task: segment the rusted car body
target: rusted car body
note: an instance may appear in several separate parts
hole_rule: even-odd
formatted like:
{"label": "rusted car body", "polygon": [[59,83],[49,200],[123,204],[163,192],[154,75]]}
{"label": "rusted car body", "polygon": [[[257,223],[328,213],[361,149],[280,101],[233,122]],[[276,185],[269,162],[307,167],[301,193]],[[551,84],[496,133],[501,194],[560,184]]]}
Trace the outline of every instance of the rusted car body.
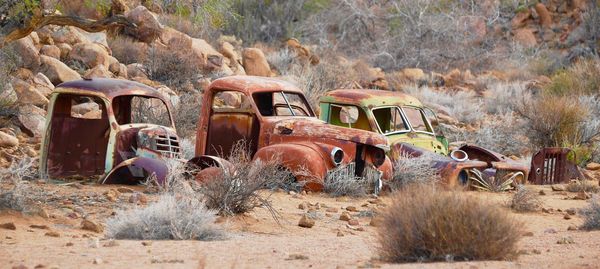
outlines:
{"label": "rusted car body", "polygon": [[[387,137],[391,148],[389,155],[392,161],[405,157],[418,157],[429,152],[438,153],[440,158],[433,158],[433,166],[437,169],[447,185],[467,184],[470,169],[486,170],[503,169],[513,171],[524,171],[526,176],[527,167],[519,164],[495,152],[468,145],[456,151],[449,152],[448,143],[445,137],[434,130],[434,124],[437,120],[434,112],[425,107],[416,97],[397,92],[377,90],[349,89],[340,89],[329,92],[320,99],[321,119],[331,124],[345,127],[365,130],[382,134]],[[348,107],[352,107],[358,110],[358,120],[353,124],[342,124],[339,119],[340,111]]]}
{"label": "rusted car body", "polygon": [[574,179],[583,179],[585,178],[575,163],[570,160],[576,160],[575,152],[568,148],[544,148],[532,156],[531,171],[529,175],[529,182],[542,185],[564,183]]}
{"label": "rusted car body", "polygon": [[222,156],[227,155],[238,141],[245,141],[254,160],[270,161],[275,159],[299,181],[304,181],[306,189],[318,191],[322,189],[324,181],[328,174],[338,169],[352,169],[357,178],[364,177],[367,172],[377,171],[383,179],[391,177],[391,161],[385,156],[388,149],[386,137],[375,133],[339,127],[328,124],[318,119],[300,89],[288,82],[270,78],[247,76],[231,76],[215,80],[204,93],[202,107],[198,122],[195,153],[196,157],[191,161],[196,163],[209,162],[201,167],[226,165],[227,161],[213,156]]}
{"label": "rusted car body", "polygon": [[102,183],[136,183],[153,174],[160,183],[168,173],[165,158],[180,158],[179,140],[173,122],[170,101],[156,90],[142,84],[125,80],[94,78],[63,83],[57,86],[50,98],[46,120],[46,128],[41,147],[40,173],[43,178],[91,177],[98,176]]}

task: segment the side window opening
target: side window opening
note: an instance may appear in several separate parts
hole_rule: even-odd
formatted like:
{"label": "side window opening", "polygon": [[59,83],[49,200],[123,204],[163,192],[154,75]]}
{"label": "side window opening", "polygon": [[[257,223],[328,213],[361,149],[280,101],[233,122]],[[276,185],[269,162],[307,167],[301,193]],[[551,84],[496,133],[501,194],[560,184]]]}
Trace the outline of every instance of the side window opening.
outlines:
{"label": "side window opening", "polygon": [[433,132],[432,131],[428,123],[427,124],[427,119],[424,113],[419,109],[411,107],[403,107],[406,116],[412,127],[415,131],[429,132]]}
{"label": "side window opening", "polygon": [[252,112],[252,108],[251,103],[248,97],[240,92],[232,91],[222,91],[216,93],[213,98],[212,107],[213,111],[216,112]]}
{"label": "side window opening", "polygon": [[70,116],[74,118],[87,119],[102,119],[104,114],[107,114],[103,102],[99,98],[95,97],[71,97],[71,103]]}
{"label": "side window opening", "polygon": [[262,116],[314,116],[314,115],[308,104],[301,94],[290,92],[259,92],[253,94],[254,101],[258,109]]}
{"label": "side window opening", "polygon": [[369,121],[363,109],[356,107],[359,113],[358,118],[356,122],[350,125],[342,123],[340,119],[340,113],[343,106],[330,104],[330,108],[328,124],[329,123],[333,125],[352,128],[364,130],[371,131],[371,127],[370,126]]}
{"label": "side window opening", "polygon": [[383,134],[387,134],[391,133],[409,131],[409,127],[404,120],[400,111],[397,107],[389,107],[387,108],[382,108],[374,109],[373,113],[376,119],[378,125],[380,129]]}
{"label": "side window opening", "polygon": [[168,108],[164,102],[158,98],[141,96],[121,96],[113,99],[113,111],[118,123],[122,125],[124,124],[143,123],[172,127],[172,123],[170,117]]}

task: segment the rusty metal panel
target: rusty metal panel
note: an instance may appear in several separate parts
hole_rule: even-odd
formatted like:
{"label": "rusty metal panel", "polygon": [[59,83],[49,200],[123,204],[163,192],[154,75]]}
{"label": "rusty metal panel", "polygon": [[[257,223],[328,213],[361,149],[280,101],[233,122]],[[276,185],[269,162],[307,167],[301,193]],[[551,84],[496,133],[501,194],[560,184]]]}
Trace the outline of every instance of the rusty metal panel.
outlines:
{"label": "rusty metal panel", "polygon": [[530,173],[529,176],[528,181],[532,183],[540,185],[562,183],[567,182],[572,179],[584,178],[576,165],[568,159],[569,154],[575,154],[570,148],[544,148],[538,152],[532,157]]}

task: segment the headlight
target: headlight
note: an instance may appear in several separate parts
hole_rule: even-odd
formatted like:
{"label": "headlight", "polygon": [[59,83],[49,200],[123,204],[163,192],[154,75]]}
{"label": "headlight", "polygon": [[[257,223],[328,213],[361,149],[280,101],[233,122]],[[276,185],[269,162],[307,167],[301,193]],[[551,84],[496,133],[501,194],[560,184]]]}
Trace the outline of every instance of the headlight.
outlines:
{"label": "headlight", "polygon": [[375,149],[373,152],[373,164],[377,167],[381,166],[385,161],[386,156],[384,150],[380,149]]}
{"label": "headlight", "polygon": [[337,147],[335,147],[331,152],[331,158],[333,163],[337,166],[341,164],[343,160],[344,154],[343,150]]}
{"label": "headlight", "polygon": [[459,150],[455,150],[450,153],[450,157],[454,160],[458,162],[463,162],[467,160],[468,160],[468,155],[465,151]]}

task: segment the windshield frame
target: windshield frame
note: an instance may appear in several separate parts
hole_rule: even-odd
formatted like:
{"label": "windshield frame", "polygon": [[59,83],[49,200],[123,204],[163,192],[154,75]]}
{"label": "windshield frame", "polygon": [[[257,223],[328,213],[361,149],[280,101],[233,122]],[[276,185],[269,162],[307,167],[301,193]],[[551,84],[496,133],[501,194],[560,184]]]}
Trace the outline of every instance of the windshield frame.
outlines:
{"label": "windshield frame", "polygon": [[[390,105],[388,106],[383,106],[375,107],[370,109],[371,116],[372,116],[376,125],[377,129],[379,133],[386,136],[390,135],[403,134],[411,132],[412,128],[412,127],[408,121],[405,116],[404,111],[401,110],[400,107],[394,105]],[[374,110],[380,109],[384,109],[386,108],[393,108],[398,109],[402,118],[403,122],[408,126],[408,130],[397,131],[386,133],[382,132],[381,128],[377,119],[375,116]]]}
{"label": "windshield frame", "polygon": [[[279,90],[275,91],[266,91],[256,92],[252,93],[250,97],[252,101],[256,114],[261,117],[316,117],[315,113],[310,104],[302,93],[298,92]],[[255,95],[260,94],[270,93],[274,98],[274,94],[281,93],[286,104],[279,104],[282,105],[286,105],[292,115],[263,115],[258,108],[255,99]],[[288,94],[293,94],[299,96],[307,110],[308,115],[297,115],[293,107],[288,98]],[[275,109],[275,103],[270,105]]]}
{"label": "windshield frame", "polygon": [[[406,118],[411,130],[417,133],[420,133],[427,134],[435,136],[435,132],[432,126],[421,107],[406,105],[402,105],[404,106],[399,107]],[[404,111],[404,107],[414,109],[420,112],[421,116],[424,120],[425,123],[428,130],[431,130],[431,132],[427,131],[423,131],[414,129],[412,124],[406,115],[406,112]]]}
{"label": "windshield frame", "polygon": [[[150,125],[161,126],[170,128],[175,130],[175,123],[174,118],[172,114],[171,108],[171,104],[161,98],[147,95],[132,94],[130,95],[121,95],[114,97],[110,103],[110,113],[113,118],[118,126],[131,126]],[[128,123],[120,123],[114,110],[114,105],[116,100],[125,97],[130,97],[130,104],[134,97],[160,100],[163,105],[166,108],[170,125],[167,126],[163,125],[159,125],[155,123],[151,123],[147,122],[143,123],[132,122]],[[132,117],[131,104],[130,105],[129,117]]]}

